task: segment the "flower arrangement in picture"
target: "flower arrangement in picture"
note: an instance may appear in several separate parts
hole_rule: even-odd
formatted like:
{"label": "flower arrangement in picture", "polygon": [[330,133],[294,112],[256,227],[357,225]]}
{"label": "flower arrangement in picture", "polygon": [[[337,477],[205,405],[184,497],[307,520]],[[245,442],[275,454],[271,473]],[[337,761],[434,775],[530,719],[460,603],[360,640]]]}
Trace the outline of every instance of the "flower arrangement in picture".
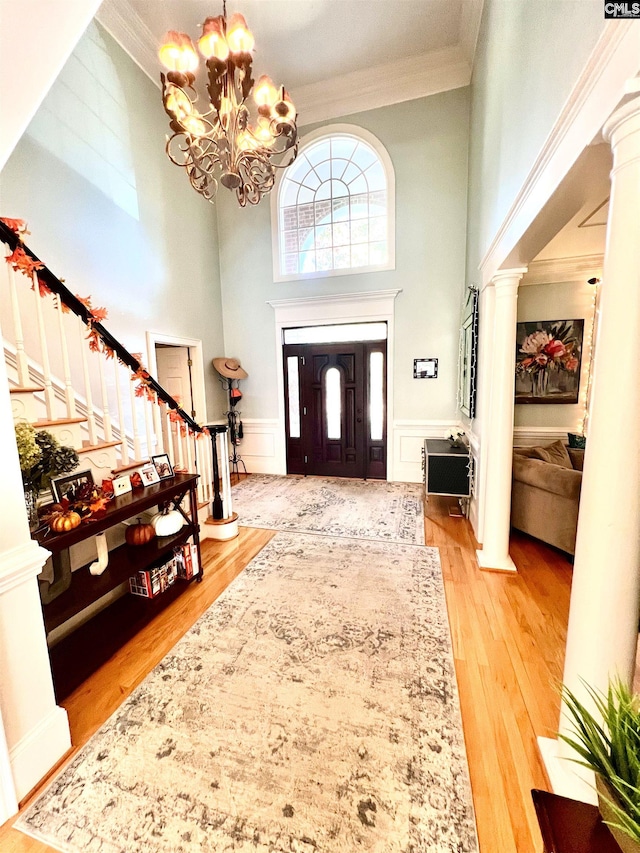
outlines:
{"label": "flower arrangement in picture", "polygon": [[53,477],[74,471],[79,462],[79,457],[73,448],[61,445],[51,433],[45,430],[36,431],[29,423],[17,423],[15,427],[15,431],[24,488],[39,493],[49,488]]}
{"label": "flower arrangement in picture", "polygon": [[561,320],[535,323],[518,323],[518,341],[516,357],[516,400],[526,402],[524,398],[526,385],[521,384],[528,379],[531,383],[530,394],[536,397],[554,397],[557,402],[576,402],[579,382],[583,326],[584,320]]}

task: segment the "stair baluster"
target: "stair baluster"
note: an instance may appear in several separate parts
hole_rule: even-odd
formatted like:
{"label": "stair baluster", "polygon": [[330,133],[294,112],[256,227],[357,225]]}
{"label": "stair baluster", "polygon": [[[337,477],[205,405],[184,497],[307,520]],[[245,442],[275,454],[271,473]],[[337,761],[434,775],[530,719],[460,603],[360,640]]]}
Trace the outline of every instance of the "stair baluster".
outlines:
{"label": "stair baluster", "polygon": [[98,441],[97,435],[95,413],[94,413],[88,355],[89,355],[87,343],[85,339],[86,327],[82,321],[78,318],[78,328],[80,340],[80,347],[84,390],[87,408],[87,425],[90,445],[96,445]]}
{"label": "stair baluster", "polygon": [[125,425],[122,398],[121,381],[121,369],[118,361],[114,357],[114,368],[116,395],[118,415],[120,436],[122,442],[121,447],[121,461],[123,466],[129,465],[129,449]]}
{"label": "stair baluster", "polygon": [[63,367],[64,387],[66,410],[66,417],[72,419],[76,417],[76,406],[70,368],[67,340],[64,328],[64,315],[62,309],[62,303],[59,295],[55,294],[53,297],[57,314],[58,328]]}
{"label": "stair baluster", "polygon": [[7,265],[12,315],[15,340],[18,378],[18,385],[25,388],[31,384],[27,357],[24,345],[24,340],[21,317],[15,278],[16,274],[12,268]]}
{"label": "stair baluster", "polygon": [[134,460],[142,460],[142,455],[141,444],[138,423],[138,415],[134,385],[130,380],[128,383],[128,389],[130,401],[132,426],[133,444],[133,448]]}
{"label": "stair baluster", "polygon": [[37,279],[34,274],[32,278],[33,281],[37,328],[41,352],[41,356],[46,414],[46,418],[48,421],[55,419],[55,396],[51,378],[51,371],[48,346],[42,308],[42,300],[39,293],[39,288]]}

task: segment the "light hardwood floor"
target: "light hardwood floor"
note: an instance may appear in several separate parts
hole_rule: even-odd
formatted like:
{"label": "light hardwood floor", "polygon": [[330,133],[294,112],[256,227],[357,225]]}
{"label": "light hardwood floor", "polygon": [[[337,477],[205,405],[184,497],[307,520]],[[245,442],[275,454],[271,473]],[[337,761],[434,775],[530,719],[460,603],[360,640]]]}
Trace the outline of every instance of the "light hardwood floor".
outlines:
{"label": "light hardwood floor", "polygon": [[[519,570],[517,575],[479,571],[475,559],[475,542],[467,520],[448,517],[446,500],[430,499],[425,519],[426,544],[440,548],[447,598],[481,853],[540,853],[542,845],[530,796],[531,787],[548,788],[548,782],[537,751],[536,736],[554,734],[559,712],[557,685],[561,679],[571,578],[570,563],[552,549],[520,535],[514,535],[511,554]],[[270,531],[241,528],[238,539],[225,543],[203,542],[204,581],[191,587],[65,701],[71,727],[74,754],[82,746],[274,534]],[[0,829],[0,850],[4,853],[43,853],[52,849],[13,829],[10,822]]]}

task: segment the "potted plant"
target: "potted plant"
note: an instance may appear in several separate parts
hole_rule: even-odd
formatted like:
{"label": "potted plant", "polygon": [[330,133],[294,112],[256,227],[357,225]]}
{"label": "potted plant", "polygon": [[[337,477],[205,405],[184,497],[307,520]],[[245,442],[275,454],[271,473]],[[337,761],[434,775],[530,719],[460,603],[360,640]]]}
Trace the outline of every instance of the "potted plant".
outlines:
{"label": "potted plant", "polygon": [[53,477],[75,470],[79,462],[79,457],[73,448],[60,445],[53,435],[46,430],[36,431],[29,423],[19,423],[14,426],[25,495],[25,501],[29,518],[30,529],[34,530],[38,525],[36,502],[40,492],[49,488]]}
{"label": "potted plant", "polygon": [[566,685],[562,690],[567,713],[574,731],[568,737],[560,733],[559,737],[573,748],[579,757],[576,761],[595,772],[601,816],[624,853],[640,853],[640,696],[635,696],[626,684],[618,679],[611,681],[606,694],[584,684],[595,710],[592,714]]}

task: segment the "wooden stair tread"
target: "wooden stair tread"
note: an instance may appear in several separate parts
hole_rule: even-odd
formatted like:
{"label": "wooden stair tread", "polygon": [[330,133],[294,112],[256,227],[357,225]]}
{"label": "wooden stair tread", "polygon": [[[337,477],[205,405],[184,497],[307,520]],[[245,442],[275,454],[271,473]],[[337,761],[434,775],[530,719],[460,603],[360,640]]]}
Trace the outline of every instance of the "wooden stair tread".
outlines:
{"label": "wooden stair tread", "polygon": [[9,390],[10,390],[10,394],[31,393],[41,392],[45,390],[43,386],[37,386],[11,386]]}
{"label": "wooden stair tread", "polygon": [[105,441],[102,441],[92,445],[84,441],[81,448],[76,449],[76,453],[79,455],[95,450],[101,450],[113,447],[121,446],[122,442],[120,441],[113,441],[109,442]]}
{"label": "wooden stair tread", "polygon": [[54,426],[58,426],[82,423],[86,422],[87,418],[79,417],[81,418],[67,418],[47,420],[39,420],[31,424],[35,428],[44,428]]}
{"label": "wooden stair tread", "polygon": [[229,524],[233,522],[238,520],[238,514],[234,511],[229,518],[217,520],[210,516],[206,519],[205,524],[212,525],[218,525]]}
{"label": "wooden stair tread", "polygon": [[209,505],[210,501],[199,501],[197,505],[198,510],[199,510]]}
{"label": "wooden stair tread", "polygon": [[146,459],[147,460],[135,460],[125,465],[120,466],[112,470],[111,472],[113,475],[117,475],[138,467],[148,464],[150,460]]}

